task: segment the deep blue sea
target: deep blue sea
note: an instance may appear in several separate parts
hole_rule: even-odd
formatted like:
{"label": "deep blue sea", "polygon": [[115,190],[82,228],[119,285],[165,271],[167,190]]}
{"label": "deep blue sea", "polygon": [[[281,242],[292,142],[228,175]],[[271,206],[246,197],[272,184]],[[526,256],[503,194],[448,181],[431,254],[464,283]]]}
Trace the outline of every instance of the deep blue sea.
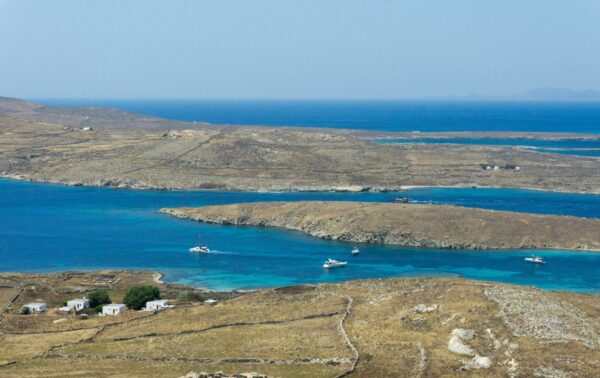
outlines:
{"label": "deep blue sea", "polygon": [[[397,196],[407,196],[417,201],[539,213],[600,217],[600,196],[503,189],[453,189],[433,188],[415,189],[402,193],[266,193],[171,191],[141,191],[31,183],[0,179],[0,271],[46,272],[68,270],[92,270],[114,268],[156,270],[165,273],[168,281],[216,289],[244,289],[316,282],[335,282],[360,278],[414,276],[455,276],[556,289],[600,293],[600,253],[584,253],[553,251],[535,251],[549,261],[544,267],[525,263],[523,259],[531,251],[493,252],[465,252],[362,245],[359,257],[350,256],[351,244],[317,239],[295,232],[280,229],[211,225],[176,219],[155,212],[162,207],[177,206],[198,206],[253,201],[312,200],[391,201]],[[328,257],[350,261],[347,268],[326,272],[320,266]],[[188,252],[188,247],[200,243],[208,244],[217,253],[197,256]]]}
{"label": "deep blue sea", "polygon": [[41,103],[62,106],[98,106],[116,108],[133,112],[177,120],[239,125],[295,126],[342,128],[389,131],[536,131],[600,133],[600,103],[497,102],[408,101],[319,101],[177,100],[61,100],[35,99]]}

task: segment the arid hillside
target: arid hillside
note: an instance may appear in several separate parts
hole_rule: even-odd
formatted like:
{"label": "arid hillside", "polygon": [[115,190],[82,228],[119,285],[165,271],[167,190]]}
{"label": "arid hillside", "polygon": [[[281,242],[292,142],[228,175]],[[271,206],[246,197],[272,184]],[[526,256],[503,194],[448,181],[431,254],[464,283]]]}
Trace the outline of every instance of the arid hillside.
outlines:
{"label": "arid hillside", "polygon": [[[597,296],[543,291],[530,288],[457,279],[390,279],[268,289],[222,297],[215,307],[197,302],[177,302],[174,308],[157,312],[139,312],[128,310],[124,315],[82,318],[74,314],[62,315],[56,311],[62,299],[81,296],[93,289],[107,288],[112,298],[119,301],[124,290],[136,283],[153,283],[151,274],[127,272],[40,275],[0,274],[0,377],[78,377],[101,376],[138,377],[181,377],[190,371],[229,374],[256,372],[253,376],[288,377],[543,377],[592,377],[600,368],[600,300]],[[18,315],[18,308],[32,300],[48,302],[49,309],[46,314]],[[171,298],[184,289],[161,286],[164,298]]]}
{"label": "arid hillside", "polygon": [[[169,189],[218,189],[263,191],[282,190],[394,190],[410,185],[469,186],[493,186],[594,193],[600,192],[600,159],[531,152],[516,147],[398,144],[384,144],[313,130],[309,132],[287,129],[252,127],[173,131],[157,131],[142,129],[106,129],[85,131],[60,125],[28,121],[0,116],[0,175],[30,180],[82,185]],[[482,164],[497,165],[499,170],[482,170]]]}
{"label": "arid hillside", "polygon": [[600,251],[600,220],[560,216],[540,215],[436,205],[314,201],[294,202],[250,203],[190,208],[162,209],[162,212],[182,218],[212,223],[239,225],[270,226],[301,231],[309,235],[326,239],[417,247],[464,249],[546,248]]}

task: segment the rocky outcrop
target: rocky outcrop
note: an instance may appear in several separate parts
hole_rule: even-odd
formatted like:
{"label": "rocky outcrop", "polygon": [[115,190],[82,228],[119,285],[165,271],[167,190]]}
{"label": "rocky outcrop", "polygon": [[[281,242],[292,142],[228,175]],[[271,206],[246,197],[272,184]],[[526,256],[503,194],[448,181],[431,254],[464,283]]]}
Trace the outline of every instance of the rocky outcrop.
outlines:
{"label": "rocky outcrop", "polygon": [[426,306],[425,304],[419,304],[413,308],[413,311],[417,313],[427,313],[435,311],[438,307],[437,303],[430,306]]}
{"label": "rocky outcrop", "polygon": [[497,316],[502,319],[515,335],[534,337],[554,342],[578,341],[591,348],[600,347],[600,327],[597,322],[589,318],[586,314],[569,303],[553,298],[551,294],[538,290],[534,291],[504,286],[497,286],[486,288],[484,292],[487,297],[499,304],[500,310]]}
{"label": "rocky outcrop", "polygon": [[600,220],[558,216],[538,215],[447,206],[406,204],[339,202],[312,202],[284,202],[241,204],[188,208],[162,209],[161,212],[178,217],[211,223],[230,225],[272,226],[295,230],[324,239],[417,247],[453,249],[497,249],[538,248],[584,250],[600,250]]}
{"label": "rocky outcrop", "polygon": [[480,356],[469,346],[465,343],[473,338],[475,334],[473,330],[456,328],[452,331],[448,346],[449,351],[457,354],[470,356],[473,358],[468,361],[463,361],[464,365],[460,368],[463,370],[478,369],[488,369],[491,365],[491,361],[489,357]]}

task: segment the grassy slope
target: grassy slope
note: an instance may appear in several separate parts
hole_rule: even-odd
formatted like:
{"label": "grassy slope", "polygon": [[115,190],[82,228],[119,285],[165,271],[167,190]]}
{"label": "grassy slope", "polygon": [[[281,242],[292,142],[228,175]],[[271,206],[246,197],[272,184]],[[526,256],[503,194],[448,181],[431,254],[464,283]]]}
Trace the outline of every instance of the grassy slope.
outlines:
{"label": "grassy slope", "polygon": [[[259,372],[281,377],[333,377],[350,370],[357,360],[354,376],[454,376],[469,358],[448,351],[448,340],[454,328],[474,329],[475,337],[467,344],[479,354],[493,360],[490,368],[459,373],[465,376],[505,376],[512,372],[525,377],[549,369],[565,371],[581,376],[589,375],[599,367],[600,301],[598,297],[568,293],[545,292],[532,289],[455,279],[393,279],[357,281],[333,285],[304,286],[252,292],[224,301],[215,307],[206,307],[200,304],[181,304],[175,309],[142,316],[125,316],[120,318],[78,321],[86,327],[76,331],[51,332],[52,313],[38,317],[34,333],[47,326],[47,332],[31,334],[29,329],[20,330],[18,335],[3,319],[0,354],[3,360],[15,363],[0,368],[1,376],[82,376],[100,374],[114,376],[179,376],[191,371]],[[46,286],[67,289],[70,282],[47,277]],[[432,311],[420,313],[412,309],[420,303],[433,307]],[[22,275],[17,281],[32,284],[40,281]],[[74,286],[81,288],[81,281],[73,280]]]}

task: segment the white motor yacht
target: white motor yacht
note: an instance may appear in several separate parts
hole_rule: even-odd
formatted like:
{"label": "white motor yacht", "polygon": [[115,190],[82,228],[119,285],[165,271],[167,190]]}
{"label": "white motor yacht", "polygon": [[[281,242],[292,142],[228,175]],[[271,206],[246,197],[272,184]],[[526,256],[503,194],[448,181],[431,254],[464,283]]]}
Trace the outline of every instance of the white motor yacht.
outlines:
{"label": "white motor yacht", "polygon": [[195,246],[189,249],[190,252],[197,253],[210,253],[210,249],[207,246],[201,245],[197,246]]}
{"label": "white motor yacht", "polygon": [[352,255],[358,255],[360,252],[359,248],[355,246],[352,250],[352,252],[351,250]]}
{"label": "white motor yacht", "polygon": [[332,268],[336,268],[345,267],[347,264],[347,262],[343,261],[338,261],[333,259],[329,259],[323,264],[323,268],[327,269]]}
{"label": "white motor yacht", "polygon": [[545,264],[545,260],[541,257],[533,255],[531,257],[527,257],[523,259],[527,262],[538,264]]}

